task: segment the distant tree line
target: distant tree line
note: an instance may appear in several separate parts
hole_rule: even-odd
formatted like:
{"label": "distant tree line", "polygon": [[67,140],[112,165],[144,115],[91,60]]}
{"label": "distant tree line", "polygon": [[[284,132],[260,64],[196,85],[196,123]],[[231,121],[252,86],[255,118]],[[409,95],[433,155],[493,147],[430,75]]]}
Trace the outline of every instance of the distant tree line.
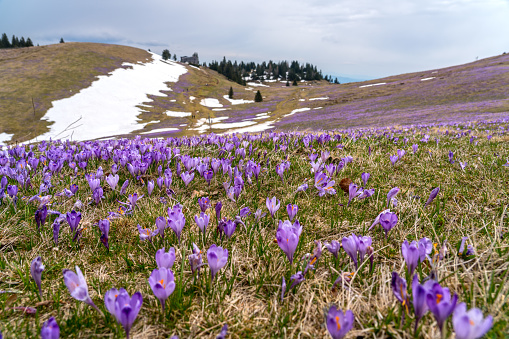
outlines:
{"label": "distant tree line", "polygon": [[294,82],[302,80],[310,81],[315,80],[326,80],[332,83],[332,77],[327,76],[323,76],[322,72],[317,69],[317,67],[309,63],[301,64],[297,61],[287,62],[289,61],[281,61],[277,63],[272,61],[259,63],[249,62],[248,63],[226,60],[225,56],[221,62],[213,61],[209,63],[208,67],[223,75],[230,80],[242,85],[246,85],[246,80],[264,80],[279,79]]}
{"label": "distant tree line", "polygon": [[1,38],[0,41],[0,48],[15,48],[30,47],[34,46],[32,40],[28,37],[25,41],[24,37],[19,38],[14,35],[13,35],[11,40],[10,41],[6,33],[3,33]]}

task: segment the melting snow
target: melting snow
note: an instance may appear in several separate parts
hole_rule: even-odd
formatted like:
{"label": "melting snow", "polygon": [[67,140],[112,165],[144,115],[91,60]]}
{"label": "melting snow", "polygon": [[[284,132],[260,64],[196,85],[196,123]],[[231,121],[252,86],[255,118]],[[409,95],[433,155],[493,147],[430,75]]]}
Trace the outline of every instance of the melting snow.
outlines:
{"label": "melting snow", "polygon": [[267,85],[265,85],[261,83],[249,82],[248,81],[247,85],[255,87],[270,87]]}
{"label": "melting snow", "polygon": [[200,104],[207,107],[223,107],[223,106],[219,101],[218,99],[212,98],[206,98],[201,100]]}
{"label": "melting snow", "polygon": [[178,81],[179,76],[187,72],[185,67],[174,62],[170,61],[163,62],[160,56],[151,53],[153,60],[150,62],[133,64],[123,63],[133,68],[119,68],[106,75],[101,76],[89,86],[71,97],[51,102],[53,107],[48,110],[43,119],[54,122],[50,127],[50,131],[31,141],[49,139],[66,139],[72,136],[72,140],[87,140],[128,133],[146,125],[138,123],[137,116],[142,112],[137,106],[148,100],[146,95],[161,95],[160,90],[168,90],[167,82],[174,82]]}
{"label": "melting snow", "polygon": [[191,116],[191,113],[189,112],[181,112],[167,111],[163,113],[170,117],[184,117]]}
{"label": "melting snow", "polygon": [[309,101],[322,100],[327,100],[330,98],[328,97],[320,97],[318,98],[310,98]]}
{"label": "melting snow", "polygon": [[254,133],[264,131],[275,127],[271,125],[275,122],[271,121],[246,127],[233,130],[234,131],[229,131],[225,133],[220,134],[218,135],[233,133],[244,133],[248,132],[249,133]]}
{"label": "melting snow", "polygon": [[429,78],[424,78],[419,81],[425,81],[430,80],[436,78],[434,77],[427,77]]}
{"label": "melting snow", "polygon": [[147,134],[163,132],[170,131],[176,131],[179,129],[177,128],[161,128],[159,129],[155,129],[150,131],[139,133],[142,134]]}
{"label": "melting snow", "polygon": [[379,83],[371,84],[360,86],[358,87],[361,88],[369,87],[374,86],[384,85],[387,83],[383,82],[385,83]]}
{"label": "melting snow", "polygon": [[244,104],[248,103],[252,103],[254,102],[253,100],[237,99],[230,99],[228,95],[224,95],[224,98],[229,101],[233,105]]}
{"label": "melting snow", "polygon": [[10,141],[13,135],[14,134],[0,133],[0,145],[6,142]]}
{"label": "melting snow", "polygon": [[311,108],[299,108],[301,109],[296,109],[291,112],[290,113],[283,116],[283,117],[287,117],[299,112],[301,112],[311,110]]}

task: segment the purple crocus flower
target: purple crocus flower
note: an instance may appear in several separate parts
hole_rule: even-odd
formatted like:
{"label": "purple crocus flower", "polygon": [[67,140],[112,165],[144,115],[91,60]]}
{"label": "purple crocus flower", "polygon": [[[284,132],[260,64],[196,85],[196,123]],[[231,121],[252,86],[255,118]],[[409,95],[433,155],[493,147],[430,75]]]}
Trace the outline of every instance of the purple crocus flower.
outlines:
{"label": "purple crocus flower", "polygon": [[92,196],[96,204],[99,204],[101,200],[103,197],[103,191],[102,187],[98,186],[100,187],[95,188],[95,190],[93,192]]}
{"label": "purple crocus flower", "polygon": [[143,196],[143,195],[139,196],[139,198],[137,193],[133,193],[135,194],[130,194],[127,199],[129,204],[131,208],[135,208],[137,205],[137,201],[144,197]]}
{"label": "purple crocus flower", "polygon": [[352,311],[348,309],[345,313],[341,310],[336,308],[336,306],[331,306],[328,312],[326,322],[327,328],[330,334],[333,339],[340,339],[344,337],[353,327],[354,321],[354,316]]}
{"label": "purple crocus flower", "polygon": [[42,299],[42,294],[41,283],[42,273],[45,267],[42,263],[42,259],[39,255],[31,262],[30,271],[31,275],[35,282],[38,288],[39,292],[39,295]]}
{"label": "purple crocus flower", "polygon": [[78,190],[78,185],[74,184],[71,184],[70,186],[70,190],[74,196],[74,193],[75,195]]}
{"label": "purple crocus flower", "polygon": [[440,188],[439,187],[435,187],[431,192],[429,197],[424,206],[425,207],[426,207],[435,199],[438,194],[440,190]]}
{"label": "purple crocus flower", "polygon": [[267,198],[266,201],[266,205],[273,218],[274,218],[275,213],[276,213],[280,206],[280,201],[275,198],[277,197],[273,197],[272,199]]}
{"label": "purple crocus flower", "polygon": [[130,330],[141,308],[143,301],[141,293],[139,292],[134,293],[131,298],[125,289],[121,289],[118,291],[114,288],[105,293],[105,305],[109,312],[114,315],[118,323],[122,325],[126,333],[126,337],[129,338]]}
{"label": "purple crocus flower", "polygon": [[414,336],[417,332],[418,324],[420,320],[428,311],[428,307],[427,303],[426,298],[432,286],[435,282],[431,280],[426,281],[424,285],[419,284],[417,274],[415,274],[413,278],[412,285],[412,290],[413,304],[415,316],[416,320],[414,330]]}
{"label": "purple crocus flower", "polygon": [[279,221],[279,225],[276,236],[277,242],[279,246],[283,251],[286,255],[291,265],[293,262],[293,257],[298,244],[300,235],[302,231],[302,228],[297,220],[293,225],[288,220],[284,222]]}
{"label": "purple crocus flower", "polygon": [[454,159],[454,155],[452,151],[449,151],[448,156],[449,156],[449,160],[450,164],[452,164],[456,161],[452,160]]}
{"label": "purple crocus flower", "polygon": [[86,178],[90,188],[93,193],[98,186],[99,188],[100,183],[100,179],[98,178],[96,179],[94,174],[89,174],[91,175],[85,175]]}
{"label": "purple crocus flower", "polygon": [[78,227],[79,223],[81,219],[81,213],[74,210],[70,211],[72,212],[67,212],[66,215],[66,220],[70,227],[72,232],[75,233]]}
{"label": "purple crocus flower", "polygon": [[327,250],[334,255],[334,256],[337,260],[338,256],[339,250],[341,246],[339,242],[335,240],[333,240],[329,243],[326,242],[324,245]]}
{"label": "purple crocus flower", "polygon": [[214,278],[218,271],[226,265],[228,258],[228,250],[214,244],[207,250],[207,258],[209,267],[211,271],[212,282]]}
{"label": "purple crocus flower", "polygon": [[100,240],[107,249],[109,252],[109,239],[110,221],[107,219],[102,219],[104,220],[99,220],[98,225],[99,229],[101,232]]}
{"label": "purple crocus flower", "polygon": [[298,271],[296,274],[292,275],[290,281],[292,282],[290,286],[289,290],[291,290],[296,286],[301,283],[305,280],[304,273],[303,275],[302,271]]}
{"label": "purple crocus flower", "polygon": [[110,174],[107,178],[106,176],[106,181],[113,191],[117,187],[119,180],[119,175],[117,174],[114,175]]}
{"label": "purple crocus flower", "polygon": [[250,208],[246,206],[247,207],[244,207],[240,209],[238,217],[241,218],[243,218],[250,215],[251,214],[250,209]]}
{"label": "purple crocus flower", "polygon": [[147,183],[147,192],[149,196],[151,195],[155,186],[155,185],[153,180],[149,180]]}
{"label": "purple crocus flower", "polygon": [[[54,317],[50,317],[47,321],[43,323],[43,327],[42,325],[40,336],[41,334],[41,339],[58,339],[60,336],[60,330],[58,325]],[[1,339],[1,334],[0,337]]]}
{"label": "purple crocus flower", "polygon": [[210,208],[211,204],[210,199],[207,197],[201,197],[203,198],[199,198],[198,201],[200,208],[202,212],[206,212],[207,209]]}
{"label": "purple crocus flower", "polygon": [[164,267],[168,269],[171,269],[174,264],[176,257],[175,252],[175,248],[171,247],[168,252],[165,252],[165,247],[161,248],[156,253],[155,257],[158,268],[160,268]]}
{"label": "purple crocus flower", "polygon": [[[174,231],[178,239],[180,245],[180,240],[182,231],[185,225],[185,221],[186,221],[183,213],[179,211],[177,212],[173,211],[175,212],[169,213],[168,224],[168,226]],[[174,209],[175,211],[175,206]]]}
{"label": "purple crocus flower", "polygon": [[[157,230],[162,239],[164,239],[164,231],[166,227],[167,223],[167,221],[164,217],[160,216],[161,217],[156,218],[155,224],[156,223]],[[140,237],[141,239],[141,234]]]}
{"label": "purple crocus flower", "polygon": [[417,144],[413,144],[412,147],[413,154],[415,154],[416,153],[418,149],[418,145]]}
{"label": "purple crocus flower", "polygon": [[126,193],[127,188],[129,184],[129,180],[125,180],[122,186],[121,185],[120,194],[122,195]]}
{"label": "purple crocus flower", "polygon": [[[160,230],[158,229],[154,231],[151,231],[151,230],[147,228],[142,228],[138,223],[137,228],[139,232],[140,240],[143,241],[149,239],[150,241],[152,237],[158,234]],[[162,231],[164,237],[164,227]],[[165,224],[166,223],[162,224],[165,225]]]}
{"label": "purple crocus flower", "polygon": [[409,274],[409,275],[413,275],[414,272],[419,262],[420,258],[420,254],[418,244],[416,241],[412,241],[410,245],[406,239],[405,240],[402,244],[401,250],[402,252],[403,257],[406,263]]}
{"label": "purple crocus flower", "polygon": [[299,192],[303,192],[307,190],[308,189],[308,185],[307,183],[303,183],[305,184],[300,185],[295,192],[295,193]]}
{"label": "purple crocus flower", "polygon": [[467,162],[459,162],[460,166],[460,167],[463,171],[466,167],[467,165]]}
{"label": "purple crocus flower", "polygon": [[53,239],[55,243],[56,247],[58,244],[58,240],[60,228],[60,223],[59,221],[55,221],[52,226],[53,228]]}
{"label": "purple crocus flower", "polygon": [[357,196],[358,192],[358,186],[354,183],[353,182],[349,184],[349,200],[347,206],[348,207],[351,201]]}
{"label": "purple crocus flower", "polygon": [[298,206],[296,205],[288,204],[287,207],[287,211],[289,218],[290,221],[293,221],[298,211]]}
{"label": "purple crocus flower", "polygon": [[481,309],[475,308],[468,311],[465,303],[459,303],[455,309],[452,318],[453,326],[457,339],[475,339],[480,338],[486,334],[491,328],[493,324],[493,318],[490,314],[484,319]]}
{"label": "purple crocus flower", "polygon": [[35,212],[35,219],[37,226],[37,230],[40,231],[40,227],[44,225],[47,217],[48,212],[47,207],[48,206],[44,205],[42,207]]}
{"label": "purple crocus flower", "polygon": [[160,300],[162,306],[162,310],[164,314],[164,312],[166,299],[172,294],[175,289],[175,285],[173,272],[165,267],[161,267],[158,269],[154,269],[151,274],[148,280],[150,286],[155,296]]}
{"label": "purple crocus flower", "polygon": [[386,213],[382,213],[379,217],[379,222],[384,230],[386,238],[387,238],[388,233],[391,229],[395,227],[398,221],[398,217],[395,213],[389,212],[384,212]]}
{"label": "purple crocus flower", "polygon": [[408,302],[407,287],[407,283],[405,279],[399,276],[397,272],[392,272],[391,286],[392,288],[393,293],[397,300],[402,303],[402,306],[406,308],[406,309],[408,313]]}
{"label": "purple crocus flower", "polygon": [[225,220],[227,221],[223,221],[223,229],[226,236],[230,239],[236,229],[236,224],[234,221],[230,220]]}
{"label": "purple crocus flower", "polygon": [[426,301],[428,306],[430,310],[433,314],[436,320],[441,332],[443,332],[443,326],[448,317],[452,314],[456,306],[457,301],[458,297],[456,293],[452,298],[450,292],[448,288],[443,288],[439,283],[435,282],[426,297]]}
{"label": "purple crocus flower", "polygon": [[356,268],[357,270],[358,266],[357,253],[358,251],[359,241],[358,237],[354,234],[350,235],[352,236],[347,237],[343,237],[342,242],[342,246],[346,253],[350,256],[353,261]]}
{"label": "purple crocus flower", "polygon": [[193,253],[188,257],[189,259],[190,264],[193,275],[195,271],[197,271],[199,276],[199,270],[202,265],[203,265],[202,260],[201,251],[194,242],[193,245]]}
{"label": "purple crocus flower", "polygon": [[392,199],[399,193],[400,189],[398,187],[394,187],[388,192],[387,199],[387,207],[385,208],[389,208],[389,204]]}
{"label": "purple crocus flower", "polygon": [[462,237],[461,243],[458,251],[458,255],[461,256],[467,256],[474,255],[474,250],[471,244],[467,245],[467,249],[465,252],[465,243],[468,238],[469,237]]}
{"label": "purple crocus flower", "polygon": [[189,184],[194,178],[194,172],[190,173],[186,171],[187,172],[183,172],[180,174],[181,178],[187,187]]}
{"label": "purple crocus flower", "polygon": [[363,172],[361,175],[361,178],[363,182],[364,187],[366,187],[368,179],[369,179],[370,175],[370,173]]}
{"label": "purple crocus flower", "polygon": [[228,332],[228,325],[226,324],[224,324],[220,332],[216,337],[216,339],[225,339],[228,333],[227,330]]}
{"label": "purple crocus flower", "polygon": [[195,216],[194,218],[196,223],[204,235],[206,233],[206,229],[208,225],[210,218],[206,213],[202,212],[201,211],[200,216],[196,215]]}
{"label": "purple crocus flower", "polygon": [[393,155],[389,156],[389,158],[393,166],[394,166],[399,159],[398,155],[396,154],[397,155]]}
{"label": "purple crocus flower", "polygon": [[17,199],[18,188],[17,185],[8,185],[7,188],[7,193],[13,200],[14,205],[16,205]]}
{"label": "purple crocus flower", "polygon": [[63,274],[64,282],[70,293],[72,297],[77,300],[82,301],[96,309],[99,313],[103,314],[102,313],[93,302],[90,297],[88,291],[88,287],[85,279],[81,271],[77,265],[76,268],[76,273],[68,269],[64,269]]}
{"label": "purple crocus flower", "polygon": [[371,197],[375,192],[375,189],[373,188],[371,189],[363,190],[361,194],[357,196],[357,199],[360,200]]}
{"label": "purple crocus flower", "polygon": [[222,202],[220,201],[218,201],[215,206],[216,218],[218,222],[221,220],[221,216]]}

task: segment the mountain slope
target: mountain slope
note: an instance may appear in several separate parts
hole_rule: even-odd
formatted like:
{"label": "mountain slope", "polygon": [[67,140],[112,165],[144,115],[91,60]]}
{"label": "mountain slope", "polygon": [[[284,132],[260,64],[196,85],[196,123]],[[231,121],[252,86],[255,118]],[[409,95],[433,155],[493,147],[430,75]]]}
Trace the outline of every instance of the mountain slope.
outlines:
{"label": "mountain slope", "polygon": [[[116,134],[124,136],[140,134],[144,136],[157,137],[192,135],[208,132],[256,132],[270,129],[303,130],[383,126],[498,118],[509,116],[509,55],[501,55],[458,66],[393,76],[364,82],[336,85],[325,82],[302,82],[297,86],[286,86],[286,81],[273,80],[262,83],[249,83],[244,87],[230,81],[213,70],[171,62],[167,63],[186,68],[176,82],[168,78],[156,92],[140,87],[141,95],[138,104],[134,104],[136,120],[131,123],[132,129],[118,130]],[[13,134],[12,141],[30,140],[51,130],[51,121],[41,120],[53,105],[59,105],[59,99],[68,98],[68,109],[63,115],[85,116],[91,120],[111,114],[113,109],[104,104],[105,100],[87,99],[88,109],[77,113],[72,102],[82,96],[76,92],[90,86],[93,81],[101,83],[97,76],[109,74],[124,63],[148,63],[160,58],[145,51],[130,47],[88,43],[67,43],[26,49],[0,51],[0,140],[3,133]],[[100,96],[117,100],[118,89],[113,88]],[[261,90],[264,100],[260,103],[253,102],[257,90]],[[111,130],[102,134],[94,134],[91,138],[108,137],[115,134]],[[231,86],[234,92],[233,100],[226,97]],[[126,82],[138,83],[135,76]],[[57,133],[58,138],[65,138],[70,136]],[[83,130],[95,128],[85,124]],[[129,68],[125,73],[132,74],[136,73]],[[31,101],[33,96],[35,113]],[[63,125],[56,123],[54,127]]]}
{"label": "mountain slope", "polygon": [[104,75],[113,70],[120,67],[125,62],[133,63],[146,61],[150,59],[150,54],[146,51],[130,47],[114,45],[90,43],[66,43],[45,46],[17,49],[0,49],[0,133],[13,134],[13,140],[25,140],[30,139],[47,131],[50,123],[41,119],[51,106],[52,101],[70,97],[80,90],[89,86],[100,75]]}

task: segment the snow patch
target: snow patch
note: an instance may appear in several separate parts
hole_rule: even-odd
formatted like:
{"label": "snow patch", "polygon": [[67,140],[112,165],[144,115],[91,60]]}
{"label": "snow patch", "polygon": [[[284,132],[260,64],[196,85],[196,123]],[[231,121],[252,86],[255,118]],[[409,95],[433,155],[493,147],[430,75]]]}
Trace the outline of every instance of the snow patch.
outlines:
{"label": "snow patch", "polygon": [[163,113],[170,117],[186,117],[191,116],[191,113],[189,112],[181,112],[167,111]]}
{"label": "snow patch", "polygon": [[385,85],[386,83],[384,82],[382,83],[371,84],[360,86],[358,87],[360,88],[370,87],[374,86]]}
{"label": "snow patch", "polygon": [[216,108],[212,109],[212,111],[223,111],[230,110],[230,108]]}
{"label": "snow patch", "polygon": [[11,141],[11,139],[14,134],[0,133],[0,144],[4,144],[9,141]]}
{"label": "snow patch", "polygon": [[302,112],[307,111],[312,109],[310,108],[299,108],[301,109],[296,109],[291,112],[290,113],[283,116],[283,117],[287,117],[299,112]]}
{"label": "snow patch", "polygon": [[139,133],[140,134],[149,134],[162,132],[173,131],[177,131],[180,129],[176,128],[161,128],[159,129],[155,129],[150,131]]}
{"label": "snow patch", "polygon": [[232,133],[253,133],[265,131],[265,130],[274,128],[275,126],[271,125],[275,122],[272,121],[271,122],[267,122],[246,127],[237,129],[220,134],[218,135],[222,135]]}
{"label": "snow patch", "polygon": [[255,87],[270,87],[267,85],[265,85],[261,83],[249,82],[248,81],[247,85]]}
{"label": "snow patch", "polygon": [[138,123],[137,116],[143,111],[137,107],[147,100],[147,95],[161,95],[160,91],[168,90],[167,82],[176,82],[181,75],[188,71],[185,67],[172,61],[163,62],[159,55],[151,53],[152,62],[132,64],[124,62],[123,66],[131,66],[127,68],[118,68],[106,75],[101,76],[88,87],[82,90],[71,97],[51,102],[53,107],[48,110],[44,116],[45,120],[54,122],[50,127],[50,131],[30,141],[53,139],[66,139],[72,136],[72,140],[88,140],[129,133],[147,125]]}
{"label": "snow patch", "polygon": [[328,97],[320,97],[318,98],[310,98],[309,101],[322,100],[327,100],[330,98]]}
{"label": "snow patch", "polygon": [[433,79],[435,79],[435,77],[427,77],[429,78],[424,78],[419,81],[425,81]]}
{"label": "snow patch", "polygon": [[223,107],[223,106],[219,101],[218,99],[212,98],[205,98],[200,101],[200,104],[207,107]]}
{"label": "snow patch", "polygon": [[228,95],[224,95],[224,98],[229,101],[233,105],[244,104],[248,103],[252,103],[254,102],[253,100],[237,99],[230,99]]}

